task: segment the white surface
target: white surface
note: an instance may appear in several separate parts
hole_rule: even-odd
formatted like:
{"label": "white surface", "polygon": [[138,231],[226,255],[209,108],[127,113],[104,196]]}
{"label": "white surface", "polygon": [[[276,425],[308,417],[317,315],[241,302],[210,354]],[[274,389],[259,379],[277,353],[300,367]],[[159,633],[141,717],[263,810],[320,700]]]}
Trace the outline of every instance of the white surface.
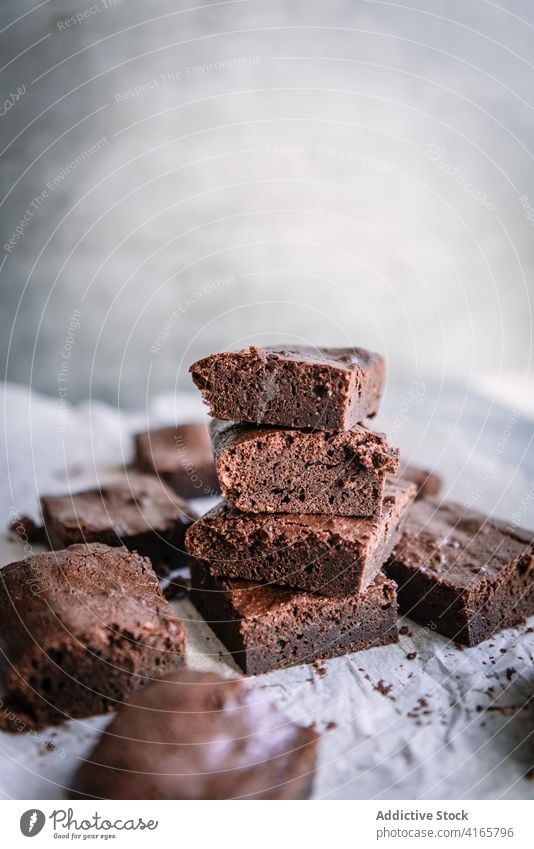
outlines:
{"label": "white surface", "polygon": [[[308,665],[255,678],[252,685],[264,688],[288,715],[303,722],[335,723],[323,736],[315,794],[319,797],[354,798],[532,798],[533,783],[521,777],[533,764],[532,732],[534,680],[534,634],[525,627],[507,630],[479,647],[459,651],[445,639],[407,621],[410,631],[398,644],[327,661],[324,677]],[[506,518],[521,517],[519,524],[534,527],[534,458],[531,446],[533,423],[456,389],[395,392],[391,386],[378,422],[410,458],[432,463],[445,475],[448,493]],[[1,479],[9,484],[2,488],[1,514],[36,511],[36,491],[60,491],[70,484],[79,487],[103,474],[116,473],[116,466],[131,456],[128,434],[149,420],[160,423],[202,414],[201,406],[193,396],[157,398],[148,416],[120,416],[101,404],[70,410],[62,421],[67,431],[58,433],[58,402],[35,395],[20,387],[8,387],[4,398],[5,430],[9,451],[2,458]],[[31,736],[0,734],[0,794],[6,798],[60,798],[80,760],[91,746],[108,718],[93,718]],[[233,675],[238,673],[224,649],[187,600],[175,605],[188,630],[188,658],[191,666],[216,668]],[[0,538],[2,564],[22,555],[22,545]],[[48,752],[45,742],[50,740],[58,749]],[[416,658],[408,661],[407,654],[416,651]]]}

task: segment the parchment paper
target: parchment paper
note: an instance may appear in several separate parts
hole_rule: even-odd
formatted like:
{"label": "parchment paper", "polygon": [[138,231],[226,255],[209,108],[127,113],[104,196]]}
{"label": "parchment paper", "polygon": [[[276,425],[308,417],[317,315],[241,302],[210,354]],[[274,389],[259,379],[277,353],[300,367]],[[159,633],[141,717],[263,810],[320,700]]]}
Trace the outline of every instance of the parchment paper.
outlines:
{"label": "parchment paper", "polygon": [[[534,622],[501,633],[477,648],[458,650],[445,638],[404,619],[400,644],[332,659],[320,669],[302,666],[251,679],[251,685],[263,688],[287,715],[303,723],[316,722],[323,734],[315,792],[317,798],[453,798],[531,798],[534,794],[534,664]],[[376,427],[387,432],[392,443],[401,446],[405,459],[436,467],[446,478],[445,494],[525,527],[534,527],[534,486],[533,423],[514,410],[504,410],[457,387],[433,387],[414,380],[399,388],[390,386]],[[131,433],[146,427],[201,418],[202,406],[194,394],[157,397],[147,413],[127,414],[95,401],[64,411],[56,400],[32,394],[25,387],[8,386],[3,392],[0,523],[0,562],[4,564],[24,556],[23,544],[9,539],[5,530],[15,514],[37,515],[37,493],[61,493],[118,476],[131,458]],[[110,717],[95,717],[36,734],[0,734],[0,796],[6,799],[62,798],[81,757],[87,753]],[[240,674],[220,643],[187,600],[174,603],[188,630],[188,664],[193,667],[218,669],[227,675]]]}

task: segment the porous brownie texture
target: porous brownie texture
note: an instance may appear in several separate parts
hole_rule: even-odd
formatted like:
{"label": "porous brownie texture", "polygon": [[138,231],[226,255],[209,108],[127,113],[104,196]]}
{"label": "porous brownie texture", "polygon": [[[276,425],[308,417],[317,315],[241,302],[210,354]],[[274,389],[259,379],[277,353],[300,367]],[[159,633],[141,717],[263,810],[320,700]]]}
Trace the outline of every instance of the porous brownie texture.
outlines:
{"label": "porous brownie texture", "polygon": [[185,630],[162,594],[149,560],[122,548],[113,548],[100,544],[81,544],[64,550],[38,554],[0,569],[0,679],[7,694],[6,703],[21,721],[17,726],[36,728],[74,718],[110,711],[128,694],[165,670],[184,664]]}
{"label": "porous brownie texture", "polygon": [[380,572],[364,594],[332,598],[268,585],[211,575],[207,561],[193,560],[191,600],[246,674],[256,675],[297,664],[307,663],[398,641],[396,585]]}
{"label": "porous brownie texture", "polygon": [[241,679],[224,679],[216,673],[184,670],[153,682],[118,708],[117,714],[77,773],[74,783],[74,796],[117,799],[300,799],[309,797],[315,769],[319,736],[312,727],[300,727],[287,719],[275,709],[263,690],[246,687]]}
{"label": "porous brownie texture", "polygon": [[192,520],[190,506],[161,481],[150,475],[131,474],[124,480],[89,490],[63,496],[46,496],[41,499],[41,507],[47,535],[52,548],[60,549],[76,543],[98,542],[112,546],[125,545],[128,549],[149,557],[157,573],[166,574],[169,568],[184,564],[184,535]]}
{"label": "porous brownie texture", "polygon": [[205,424],[193,423],[184,425],[151,430],[135,436],[136,464],[140,471],[156,475],[164,481],[179,495],[185,498],[209,497],[218,494],[218,485],[209,434]]}
{"label": "porous brownie texture", "polygon": [[320,431],[288,429],[213,420],[211,428],[217,472],[222,493],[232,505],[244,511],[262,512],[327,514],[349,516],[374,516],[380,513],[387,473],[395,473],[398,466],[398,450],[389,446],[384,435],[360,426],[336,433]]}
{"label": "porous brownie texture", "polygon": [[190,369],[194,383],[200,390],[212,416],[224,420],[271,424],[287,427],[315,428],[332,431],[345,430],[377,413],[385,377],[385,362],[381,356],[360,348],[262,347],[252,346],[245,350],[213,354],[193,364]]}
{"label": "porous brownie texture", "polygon": [[408,463],[404,463],[401,458],[401,462],[397,474],[399,478],[414,483],[417,488],[416,500],[422,498],[438,496],[442,488],[442,479],[437,473]]}
{"label": "porous brownie texture", "polygon": [[196,558],[209,561],[212,574],[281,585],[329,596],[353,594],[363,592],[373,580],[399,539],[403,521],[415,495],[415,485],[391,479],[386,485],[383,507],[380,517],[373,519],[295,514],[245,514],[223,501],[191,526],[186,535],[187,550]]}
{"label": "porous brownie texture", "polygon": [[410,510],[401,539],[386,567],[386,573],[398,583],[401,611],[422,624],[470,647],[492,636],[496,631],[518,623],[534,613],[534,557],[533,534],[457,504],[447,503],[439,505],[427,500],[420,500]]}

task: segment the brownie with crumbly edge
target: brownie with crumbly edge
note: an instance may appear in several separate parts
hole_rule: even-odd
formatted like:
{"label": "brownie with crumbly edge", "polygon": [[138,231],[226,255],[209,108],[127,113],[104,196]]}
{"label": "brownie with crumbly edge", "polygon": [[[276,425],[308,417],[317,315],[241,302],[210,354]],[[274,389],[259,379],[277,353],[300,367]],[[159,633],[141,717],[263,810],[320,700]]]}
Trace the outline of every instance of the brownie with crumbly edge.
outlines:
{"label": "brownie with crumbly edge", "polygon": [[5,705],[21,720],[16,727],[38,728],[61,721],[110,711],[127,695],[164,671],[183,665],[185,654],[185,629],[162,594],[149,560],[127,550],[95,543],[39,554],[3,567],[0,572],[0,680],[7,695]]}
{"label": "brownie with crumbly edge", "polygon": [[414,484],[391,479],[386,485],[381,517],[371,519],[295,514],[246,514],[222,502],[192,525],[186,536],[186,547],[192,556],[210,562],[211,574],[281,585],[329,596],[359,593],[367,588],[391,553],[400,536],[402,524],[415,495]]}
{"label": "brownie with crumbly edge", "polygon": [[501,629],[517,624],[534,613],[534,533],[510,525],[458,504],[450,503],[439,504],[424,499],[415,503],[410,510],[401,539],[385,569],[387,574],[399,584],[399,599],[401,611],[422,624],[434,629],[457,642],[472,646],[485,640]]}
{"label": "brownie with crumbly edge", "polygon": [[217,472],[222,493],[232,505],[244,511],[259,512],[327,514],[349,516],[374,516],[380,513],[387,474],[395,472],[398,466],[399,451],[389,445],[384,435],[358,425],[348,430],[335,433],[305,429],[291,429],[213,420],[211,429]]}
{"label": "brownie with crumbly edge", "polygon": [[377,412],[385,379],[385,362],[381,356],[360,348],[331,348],[306,346],[288,347],[281,346],[263,347],[252,346],[245,350],[213,354],[193,364],[190,369],[194,383],[200,390],[212,416],[220,419],[269,424],[290,427],[315,428],[330,431],[345,430],[369,417],[373,417]]}
{"label": "brownie with crumbly edge", "polygon": [[151,475],[131,474],[124,480],[97,488],[62,496],[45,496],[41,498],[43,520],[51,547],[55,549],[64,548],[72,544],[98,542],[113,546],[123,545],[151,559],[152,564],[158,573],[166,574],[169,568],[184,564],[184,535],[192,520],[191,507],[164,483]]}
{"label": "brownie with crumbly edge", "polygon": [[182,670],[151,683],[118,708],[116,717],[103,733],[94,749],[83,762],[74,780],[73,798],[139,799],[302,799],[310,796],[316,764],[319,736],[313,727],[301,727],[280,714],[263,689],[246,686],[242,679],[225,679],[213,672]]}
{"label": "brownie with crumbly edge", "polygon": [[260,674],[298,664],[304,664],[398,641],[396,585],[380,572],[364,594],[331,598],[269,585],[212,575],[207,561],[193,560],[191,600],[246,674]]}
{"label": "brownie with crumbly edge", "polygon": [[135,435],[136,466],[140,471],[156,475],[164,481],[179,495],[185,498],[194,498],[209,497],[218,494],[218,486],[210,439],[207,427],[204,423],[191,423],[177,426],[151,430]]}

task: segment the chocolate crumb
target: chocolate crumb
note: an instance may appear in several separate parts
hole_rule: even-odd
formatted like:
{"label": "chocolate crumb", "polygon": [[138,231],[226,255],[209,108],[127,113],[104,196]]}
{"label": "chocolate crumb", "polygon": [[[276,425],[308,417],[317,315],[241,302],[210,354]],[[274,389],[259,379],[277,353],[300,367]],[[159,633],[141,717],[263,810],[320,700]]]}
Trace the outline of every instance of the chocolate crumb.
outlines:
{"label": "chocolate crumb", "polygon": [[324,661],[320,659],[315,659],[312,664],[317,673],[320,677],[324,677],[327,673],[327,669],[324,665]]}
{"label": "chocolate crumb", "polygon": [[506,677],[508,681],[511,681],[516,674],[517,674],[516,669],[512,667],[506,669]]}
{"label": "chocolate crumb", "polygon": [[407,660],[411,660],[409,661],[415,660],[417,656],[417,652],[413,651],[415,652],[411,652],[406,655]]}
{"label": "chocolate crumb", "polygon": [[393,684],[386,684],[382,678],[374,688],[378,692],[382,695],[393,699],[393,697],[389,695],[393,687]]}

